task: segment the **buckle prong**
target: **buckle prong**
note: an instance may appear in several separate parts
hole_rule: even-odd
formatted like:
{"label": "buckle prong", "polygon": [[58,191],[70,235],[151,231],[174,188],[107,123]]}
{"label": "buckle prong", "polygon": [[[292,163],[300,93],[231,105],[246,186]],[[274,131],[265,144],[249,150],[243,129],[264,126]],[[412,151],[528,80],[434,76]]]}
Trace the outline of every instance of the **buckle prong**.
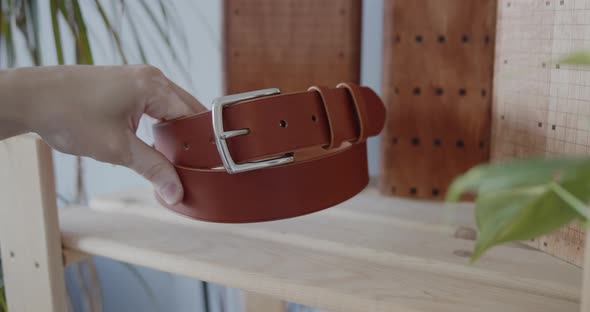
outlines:
{"label": "buckle prong", "polygon": [[238,103],[242,101],[248,100],[280,93],[280,89],[274,88],[266,89],[237,94],[219,97],[214,100],[212,104],[212,123],[214,134],[215,143],[217,147],[219,154],[226,172],[231,174],[265,168],[292,162],[294,160],[293,156],[280,157],[262,161],[251,162],[240,164],[235,163],[230,153],[226,140],[230,138],[242,135],[247,135],[250,129],[242,129],[225,131],[223,125],[223,110],[224,106]]}

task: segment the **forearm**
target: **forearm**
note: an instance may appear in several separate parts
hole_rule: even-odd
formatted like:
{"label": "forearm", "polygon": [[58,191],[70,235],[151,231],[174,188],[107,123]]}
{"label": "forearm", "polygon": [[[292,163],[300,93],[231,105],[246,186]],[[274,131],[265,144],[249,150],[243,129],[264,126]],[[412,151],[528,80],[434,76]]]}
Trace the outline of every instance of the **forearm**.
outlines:
{"label": "forearm", "polygon": [[27,114],[31,114],[31,104],[32,82],[25,71],[21,69],[16,69],[12,70],[4,70],[0,71],[0,140],[31,131],[26,119]]}

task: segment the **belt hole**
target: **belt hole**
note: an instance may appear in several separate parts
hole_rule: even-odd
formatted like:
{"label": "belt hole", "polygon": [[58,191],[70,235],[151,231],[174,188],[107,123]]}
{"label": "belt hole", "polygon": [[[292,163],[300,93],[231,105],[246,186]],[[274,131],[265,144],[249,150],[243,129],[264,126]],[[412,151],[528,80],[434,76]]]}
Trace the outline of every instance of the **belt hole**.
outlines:
{"label": "belt hole", "polygon": [[317,118],[316,115],[312,115],[311,118],[313,122],[317,122]]}
{"label": "belt hole", "polygon": [[190,149],[190,145],[189,144],[185,142],[184,144],[183,142],[183,146],[184,150],[189,150]]}
{"label": "belt hole", "polygon": [[446,39],[444,35],[440,35],[438,38],[438,42],[442,44],[443,43],[447,40]]}
{"label": "belt hole", "polygon": [[417,145],[415,146],[419,145],[420,141],[419,138],[415,137],[411,139],[411,141],[413,145]]}
{"label": "belt hole", "polygon": [[485,142],[484,141],[480,141],[479,145],[480,149],[484,149],[485,147]]}
{"label": "belt hole", "polygon": [[396,193],[396,188],[397,187],[393,186],[391,188],[391,193]]}
{"label": "belt hole", "polygon": [[432,196],[435,197],[439,196],[440,192],[439,189],[435,188],[433,188],[432,191]]}
{"label": "belt hole", "polygon": [[434,146],[437,147],[441,146],[442,142],[441,143],[441,139],[437,138],[434,140]]}
{"label": "belt hole", "polygon": [[467,43],[469,42],[469,38],[468,35],[463,35],[462,37],[462,41],[463,43]]}
{"label": "belt hole", "polygon": [[466,94],[466,89],[462,88],[460,88],[459,91],[459,95],[461,96],[465,96]]}
{"label": "belt hole", "polygon": [[414,95],[420,95],[421,91],[422,90],[418,87],[415,87],[413,91]]}
{"label": "belt hole", "polygon": [[442,88],[437,88],[436,90],[436,94],[440,96],[443,95],[444,91]]}
{"label": "belt hole", "polygon": [[288,124],[287,121],[283,120],[280,120],[279,122],[279,126],[282,128],[286,128]]}
{"label": "belt hole", "polygon": [[484,97],[487,95],[487,91],[484,89],[482,89],[481,92],[481,96]]}
{"label": "belt hole", "polygon": [[458,148],[463,148],[464,146],[465,145],[463,140],[457,140],[456,145]]}
{"label": "belt hole", "polygon": [[401,40],[401,39],[400,35],[396,35],[395,38],[395,42],[399,43]]}
{"label": "belt hole", "polygon": [[410,194],[412,195],[416,195],[417,193],[417,189],[416,187],[412,187],[411,189],[410,187]]}
{"label": "belt hole", "polygon": [[416,35],[415,39],[417,43],[421,43],[423,39],[421,35]]}
{"label": "belt hole", "polygon": [[397,144],[398,142],[398,141],[397,137],[393,137],[392,140],[392,144]]}
{"label": "belt hole", "polygon": [[490,36],[488,35],[486,35],[484,40],[487,45],[490,41]]}

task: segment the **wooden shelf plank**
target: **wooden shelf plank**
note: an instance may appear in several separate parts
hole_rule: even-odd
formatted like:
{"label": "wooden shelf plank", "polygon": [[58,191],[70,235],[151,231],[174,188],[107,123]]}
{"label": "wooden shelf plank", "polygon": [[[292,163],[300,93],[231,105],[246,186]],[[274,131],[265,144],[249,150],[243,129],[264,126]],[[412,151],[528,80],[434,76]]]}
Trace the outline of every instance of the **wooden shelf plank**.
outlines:
{"label": "wooden shelf plank", "polygon": [[264,223],[233,225],[198,222],[176,215],[158,206],[149,190],[134,191],[97,199],[92,202],[92,210],[68,209],[62,211],[60,220],[64,243],[67,248],[231,286],[321,308],[342,311],[462,311],[484,310],[526,311],[578,311],[582,270],[543,253],[518,245],[495,248],[474,266],[468,266],[468,256],[474,241],[456,237],[457,228],[470,228],[473,218],[470,206],[457,206],[453,218],[446,218],[450,213],[439,203],[383,198],[370,188],[352,200],[326,211],[294,219]]}

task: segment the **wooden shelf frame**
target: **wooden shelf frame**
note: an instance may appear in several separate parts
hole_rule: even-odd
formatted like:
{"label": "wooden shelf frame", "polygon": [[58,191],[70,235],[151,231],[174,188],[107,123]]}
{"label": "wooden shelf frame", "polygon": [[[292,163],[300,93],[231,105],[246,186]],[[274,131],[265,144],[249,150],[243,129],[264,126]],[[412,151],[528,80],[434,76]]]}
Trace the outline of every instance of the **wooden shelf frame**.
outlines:
{"label": "wooden shelf frame", "polygon": [[[36,138],[20,137],[0,142],[1,193],[4,203],[0,212],[0,243],[3,251],[14,250],[17,257],[11,257],[9,252],[2,252],[10,311],[65,311],[65,287],[63,281],[62,253],[66,252],[66,260],[81,254],[98,255],[238,288],[276,298],[270,305],[281,310],[280,299],[335,311],[529,311],[589,311],[590,290],[581,291],[582,269],[519,244],[494,248],[474,266],[468,265],[469,252],[473,246],[471,206],[465,205],[456,206],[453,214],[439,203],[380,197],[375,189],[370,188],[348,202],[322,212],[299,218],[274,222],[237,225],[215,224],[190,220],[158,207],[149,190],[130,191],[93,200],[90,207],[70,207],[56,212],[50,149]],[[590,275],[585,270],[586,288],[590,282]],[[61,231],[63,250],[57,236]]]}

